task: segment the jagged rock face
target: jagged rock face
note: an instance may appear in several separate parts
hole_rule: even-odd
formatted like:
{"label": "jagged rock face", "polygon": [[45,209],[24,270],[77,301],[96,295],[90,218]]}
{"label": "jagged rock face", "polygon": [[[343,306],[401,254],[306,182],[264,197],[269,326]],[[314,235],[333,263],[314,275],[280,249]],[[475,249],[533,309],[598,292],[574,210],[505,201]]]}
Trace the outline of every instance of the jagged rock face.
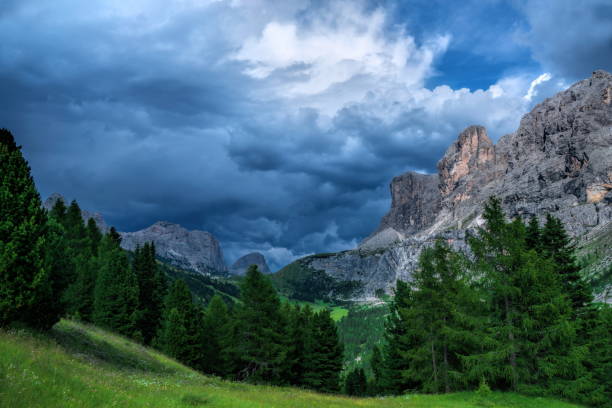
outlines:
{"label": "jagged rock face", "polygon": [[438,162],[439,180],[440,178],[439,190],[442,196],[447,197],[453,193],[455,201],[461,201],[469,197],[477,186],[476,181],[489,181],[493,174],[489,174],[495,163],[495,148],[484,127],[480,126],[470,126],[461,133],[456,141],[450,146],[442,159]]}
{"label": "jagged rock face", "polygon": [[134,232],[123,232],[121,246],[125,249],[133,251],[138,245],[142,246],[147,242],[153,242],[156,247],[157,255],[171,264],[181,268],[195,271],[204,274],[225,274],[227,270],[220,245],[213,235],[207,232],[196,230],[190,231],[177,224],[161,221],[145,229]]}
{"label": "jagged rock face", "polygon": [[428,175],[411,172],[393,178],[390,187],[392,199],[391,209],[383,218],[379,227],[375,233],[361,245],[365,247],[372,244],[371,239],[376,239],[381,242],[377,245],[388,244],[402,238],[406,235],[415,233],[431,225],[439,211],[440,199],[440,193],[438,188],[439,178],[437,174]]}
{"label": "jagged rock face", "polygon": [[312,261],[312,267],[321,269],[337,279],[362,281],[365,289],[362,297],[366,298],[378,288],[388,289],[394,286],[397,279],[408,279],[416,266],[421,249],[437,236],[447,236],[457,248],[466,248],[464,232],[480,224],[483,203],[492,195],[499,197],[508,217],[528,217],[533,215],[543,218],[548,212],[561,219],[572,236],[585,243],[597,230],[608,228],[612,220],[612,75],[604,71],[595,71],[593,76],[544,101],[523,117],[517,132],[502,137],[495,146],[482,126],[471,126],[464,130],[439,162],[437,175],[422,175],[407,173],[394,179],[391,185],[392,207],[375,233],[364,241],[359,249]]}
{"label": "jagged rock face", "polygon": [[[101,214],[97,212],[92,213],[85,210],[81,209],[81,215],[85,223],[87,223],[89,219],[93,219],[100,230],[104,233],[108,232],[109,228]],[[47,211],[51,210],[59,200],[63,201],[66,206],[70,205],[60,193],[54,193],[44,201],[43,206]]]}
{"label": "jagged rock face", "polygon": [[244,275],[249,267],[252,265],[256,265],[261,273],[267,274],[271,273],[265,258],[262,254],[257,252],[253,252],[243,256],[236,261],[230,268],[230,273],[236,275]]}

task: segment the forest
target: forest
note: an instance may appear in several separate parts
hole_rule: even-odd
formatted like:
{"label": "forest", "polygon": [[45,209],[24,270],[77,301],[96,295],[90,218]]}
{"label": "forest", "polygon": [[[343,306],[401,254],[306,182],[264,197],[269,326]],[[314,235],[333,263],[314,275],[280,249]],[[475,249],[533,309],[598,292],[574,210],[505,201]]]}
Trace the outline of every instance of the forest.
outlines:
{"label": "forest", "polygon": [[373,345],[373,339],[363,339],[373,350],[366,367],[352,364],[343,375],[343,345],[329,310],[316,311],[282,301],[269,279],[252,266],[243,280],[235,303],[214,295],[205,307],[195,300],[186,283],[180,278],[170,282],[156,260],[155,246],[149,242],[130,254],[119,247],[121,237],[113,227],[104,235],[91,219],[85,224],[76,200],[67,206],[60,200],[49,213],[43,207],[29,167],[10,131],[0,129],[0,327],[25,327],[46,332],[62,318],[88,322],[148,345],[201,372],[236,381],[302,387],[322,392],[366,396],[417,393],[447,393],[468,390],[501,390],[541,396],[553,396],[595,406],[610,406],[612,385],[612,307],[594,302],[590,289],[580,273],[573,246],[560,220],[548,215],[542,226],[537,218],[507,220],[499,200],[493,197],[484,205],[484,224],[469,237],[470,254],[455,251],[450,243],[440,240],[422,252],[419,265],[410,282],[398,282],[386,319],[383,344]]}

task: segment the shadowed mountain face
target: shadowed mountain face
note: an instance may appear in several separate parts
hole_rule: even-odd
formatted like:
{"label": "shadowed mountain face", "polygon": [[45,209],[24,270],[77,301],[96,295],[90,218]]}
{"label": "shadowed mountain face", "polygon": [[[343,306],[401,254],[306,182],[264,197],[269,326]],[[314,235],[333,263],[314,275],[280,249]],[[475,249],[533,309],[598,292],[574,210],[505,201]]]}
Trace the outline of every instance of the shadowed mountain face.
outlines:
{"label": "shadowed mountain face", "polygon": [[[121,232],[122,239],[121,246],[125,249],[132,251],[138,246],[142,246],[147,242],[155,243],[157,256],[173,266],[203,274],[223,275],[227,274],[227,269],[220,244],[214,236],[208,232],[196,230],[190,231],[177,224],[164,221],[160,221],[142,230],[134,232]],[[85,223],[92,217],[102,232],[108,232],[109,227],[100,213],[92,213],[85,210],[80,210]],[[53,193],[42,205],[48,210],[52,209],[58,200],[62,200],[67,206],[66,200],[59,193]]]}
{"label": "shadowed mountain face", "polygon": [[591,235],[612,229],[612,75],[604,71],[595,71],[591,77],[544,101],[523,117],[517,131],[502,137],[495,146],[483,126],[470,126],[461,133],[438,163],[438,174],[426,175],[410,172],[394,178],[391,184],[392,206],[376,231],[362,242],[358,249],[330,256],[307,258],[307,268],[324,271],[334,279],[361,282],[363,291],[355,297],[363,299],[372,298],[377,289],[391,291],[397,279],[408,280],[416,267],[420,250],[441,235],[459,249],[466,249],[465,232],[481,224],[482,204],[492,195],[499,197],[509,217],[544,217],[548,212],[561,219],[571,235],[581,242],[588,242]]}
{"label": "shadowed mountain face", "polygon": [[252,265],[256,265],[261,273],[267,274],[271,273],[264,256],[261,253],[255,252],[244,255],[240,258],[232,265],[230,269],[230,273],[236,275],[244,275],[249,267]]}
{"label": "shadowed mountain face", "polygon": [[135,250],[138,245],[142,246],[147,242],[154,242],[158,255],[172,265],[204,274],[226,274],[227,270],[220,245],[216,238],[208,232],[196,230],[191,231],[184,228],[179,225],[164,221],[160,221],[141,231],[122,233],[122,248],[129,250]]}
{"label": "shadowed mountain face", "polygon": [[[100,230],[105,233],[108,232],[109,228],[101,214],[97,212],[92,213],[88,211],[81,209],[81,216],[86,224],[90,218],[93,218],[97,225]],[[63,196],[57,193],[54,193],[44,201],[43,206],[47,211],[51,210],[59,200],[63,201],[66,206],[70,206],[70,202],[67,202]]]}

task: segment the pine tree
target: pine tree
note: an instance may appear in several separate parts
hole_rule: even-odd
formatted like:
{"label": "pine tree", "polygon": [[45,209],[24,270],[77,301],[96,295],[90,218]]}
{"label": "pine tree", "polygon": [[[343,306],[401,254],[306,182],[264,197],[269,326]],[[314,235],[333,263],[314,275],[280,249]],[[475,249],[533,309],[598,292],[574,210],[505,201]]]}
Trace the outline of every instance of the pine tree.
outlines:
{"label": "pine tree", "polygon": [[95,221],[93,218],[89,218],[86,228],[86,233],[90,246],[92,256],[96,256],[98,252],[98,248],[100,243],[102,239],[102,234]]}
{"label": "pine tree", "polygon": [[108,235],[101,244],[100,253],[100,269],[96,281],[94,293],[94,300],[93,321],[96,325],[110,329],[124,335],[131,336],[136,336],[135,315],[138,304],[138,284],[134,273],[129,264],[127,256],[123,250],[117,246],[116,241]]}
{"label": "pine tree", "polygon": [[44,250],[47,218],[30,172],[28,164],[22,155],[21,148],[17,146],[11,133],[5,129],[0,129],[0,326],[5,326],[18,321],[40,329],[49,329],[59,318],[54,305],[57,294],[52,293],[53,284],[49,271],[45,269]]}
{"label": "pine tree", "polygon": [[467,354],[478,347],[478,318],[472,315],[479,309],[478,296],[468,285],[468,277],[465,273],[465,262],[461,255],[455,252],[443,240],[438,240],[433,248],[427,248],[421,252],[419,267],[413,276],[413,286],[412,301],[408,307],[400,309],[400,317],[406,328],[406,344],[413,344],[404,354],[408,368],[403,371],[404,377],[419,386],[423,392],[447,392],[460,389],[465,386],[466,380],[460,355]]}
{"label": "pine tree", "polygon": [[559,275],[565,292],[571,300],[575,316],[581,315],[592,301],[592,295],[588,283],[582,278],[579,267],[574,256],[574,247],[561,221],[557,218],[548,214],[546,220],[541,236],[542,252],[546,257],[552,260]]}
{"label": "pine tree", "polygon": [[184,281],[176,279],[171,286],[165,298],[164,305],[164,316],[159,334],[154,343],[161,350],[185,364],[198,370],[203,370],[206,364],[203,360],[202,348],[205,342],[205,336],[203,330],[203,314],[200,308],[193,303],[192,295]]}
{"label": "pine tree", "polygon": [[527,226],[526,233],[526,248],[535,250],[536,252],[540,252],[542,244],[541,241],[541,232],[539,222],[537,216],[532,216]]}
{"label": "pine tree", "polygon": [[137,247],[134,256],[132,266],[138,285],[139,300],[138,303],[138,311],[136,315],[136,327],[142,336],[144,344],[150,344],[157,333],[161,325],[163,310],[163,301],[165,294],[165,280],[162,273],[158,268],[155,253],[155,246],[151,243],[145,243],[144,248]]}
{"label": "pine tree", "polygon": [[298,306],[289,307],[287,303],[289,320],[288,325],[288,345],[287,362],[288,366],[287,373],[290,384],[299,386],[303,384],[305,375],[307,368],[307,350],[313,346],[313,310],[307,305],[302,308]]}
{"label": "pine tree", "polygon": [[281,384],[286,381],[281,377],[285,367],[285,361],[288,349],[284,333],[283,318],[280,312],[280,301],[269,279],[260,272],[254,264],[248,270],[241,289],[241,303],[237,312],[237,334],[235,346],[240,357],[238,368],[237,378],[257,382],[265,382],[277,384]]}
{"label": "pine tree", "polygon": [[405,353],[416,345],[408,334],[407,328],[403,321],[402,310],[408,309],[412,303],[412,291],[406,282],[398,280],[396,284],[395,295],[390,307],[390,313],[385,324],[385,342],[382,350],[383,360],[383,366],[377,379],[377,385],[379,393],[386,394],[400,394],[408,390],[412,390],[418,388],[418,384],[411,380],[404,377],[403,374],[409,367],[407,361],[404,357]]}
{"label": "pine tree", "polygon": [[353,396],[364,397],[367,393],[367,380],[364,369],[362,367],[358,367],[348,372],[348,373],[345,379],[344,390],[347,395]]}
{"label": "pine tree", "polygon": [[380,348],[378,345],[373,348],[371,357],[370,362],[370,366],[372,371],[373,377],[368,387],[368,395],[375,395],[379,394],[382,390],[380,384],[383,377],[384,365],[384,361],[382,353]]}
{"label": "pine tree", "polygon": [[324,309],[314,315],[312,325],[312,344],[307,351],[306,362],[306,370],[303,380],[303,384],[310,388],[323,392],[335,392],[339,391],[340,385],[340,373],[342,369],[343,355],[343,348],[339,341],[336,326],[332,318],[329,310]]}
{"label": "pine tree", "polygon": [[226,303],[223,300],[219,295],[214,295],[207,307],[204,319],[204,332],[205,342],[203,345],[202,359],[203,363],[203,372],[220,376],[226,376],[229,372],[229,368],[228,361],[229,357],[228,352],[231,345],[230,330],[230,317]]}
{"label": "pine tree", "polygon": [[569,389],[574,394],[582,392],[582,379],[587,375],[580,364],[585,351],[575,345],[575,326],[571,320],[571,308],[565,296],[552,263],[535,252],[527,249],[525,226],[519,218],[510,223],[506,222],[499,200],[491,198],[485,207],[484,216],[485,224],[477,236],[470,239],[475,261],[475,267],[480,274],[488,296],[489,312],[488,331],[482,334],[486,352],[474,354],[465,358],[472,380],[484,378],[496,388],[512,388],[534,393],[562,393]]}

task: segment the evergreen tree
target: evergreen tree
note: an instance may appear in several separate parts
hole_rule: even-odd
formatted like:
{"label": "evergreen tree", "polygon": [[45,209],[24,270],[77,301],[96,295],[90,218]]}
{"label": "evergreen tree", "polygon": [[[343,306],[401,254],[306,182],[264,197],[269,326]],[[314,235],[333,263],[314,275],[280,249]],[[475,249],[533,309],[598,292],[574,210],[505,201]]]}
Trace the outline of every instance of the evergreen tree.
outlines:
{"label": "evergreen tree", "polygon": [[339,340],[336,327],[329,310],[325,309],[320,311],[314,315],[312,325],[312,345],[307,349],[306,364],[306,370],[303,380],[303,384],[310,388],[323,392],[339,392],[339,387],[340,373],[342,369],[343,355],[343,350]]}
{"label": "evergreen tree", "polygon": [[385,325],[385,342],[382,350],[383,360],[383,366],[377,378],[377,387],[379,392],[385,394],[400,394],[408,390],[412,390],[417,388],[417,384],[411,380],[404,377],[403,374],[409,367],[406,359],[403,357],[415,344],[408,335],[407,328],[403,321],[402,310],[409,308],[412,303],[412,291],[406,282],[398,280],[396,286],[394,298],[390,306],[390,312]]}
{"label": "evergreen tree", "polygon": [[344,390],[347,395],[353,396],[364,397],[367,393],[367,379],[363,367],[358,367],[348,372],[348,373],[345,379]]}
{"label": "evergreen tree", "polygon": [[21,148],[17,146],[11,133],[5,129],[0,129],[0,326],[6,326],[17,321],[42,329],[49,329],[59,318],[54,302],[57,295],[52,292],[53,286],[49,272],[45,267],[44,250],[47,218],[30,172],[28,164],[22,155]]}
{"label": "evergreen tree", "polygon": [[373,395],[377,395],[382,391],[381,388],[380,383],[383,377],[384,365],[384,361],[383,356],[381,350],[379,346],[375,346],[372,351],[370,362],[370,366],[372,371],[373,377],[371,381],[368,386],[368,394]]}
{"label": "evergreen tree", "polygon": [[237,335],[235,339],[235,346],[239,357],[237,378],[257,382],[265,382],[277,384],[281,384],[286,381],[282,376],[288,349],[283,326],[284,319],[280,312],[280,300],[269,279],[260,272],[254,264],[248,270],[241,288],[241,299],[242,303],[237,309]]}
{"label": "evergreen tree", "polygon": [[89,218],[86,228],[86,233],[90,247],[92,256],[96,256],[98,252],[98,248],[100,243],[102,239],[102,234],[95,221],[93,218]]}
{"label": "evergreen tree", "polygon": [[157,333],[161,325],[163,310],[163,301],[165,294],[165,280],[163,274],[158,268],[155,253],[155,247],[153,243],[145,243],[144,248],[137,247],[134,254],[133,263],[133,269],[138,285],[139,300],[138,303],[138,311],[136,315],[136,327],[142,336],[144,344],[150,344]]}
{"label": "evergreen tree", "polygon": [[51,313],[61,316],[66,313],[68,306],[64,296],[66,290],[74,280],[74,274],[70,274],[73,270],[73,265],[68,255],[65,236],[65,231],[62,225],[53,217],[49,217],[47,224],[44,265],[49,274],[52,287],[52,292],[56,298],[53,304],[49,305]]}
{"label": "evergreen tree", "polygon": [[574,247],[561,221],[557,218],[548,214],[546,220],[541,236],[542,252],[545,256],[554,262],[556,270],[560,277],[565,292],[571,300],[575,316],[581,315],[584,310],[592,301],[592,295],[589,286],[580,274],[580,269],[576,261],[574,254]]}
{"label": "evergreen tree", "polygon": [[526,248],[535,250],[536,252],[540,252],[542,244],[541,239],[541,232],[539,223],[538,219],[535,215],[531,217],[526,230]]}
{"label": "evergreen tree", "polygon": [[479,231],[478,237],[471,237],[470,243],[475,259],[475,266],[482,277],[488,297],[489,316],[488,329],[483,335],[484,353],[476,353],[465,358],[473,380],[484,378],[496,388],[519,389],[535,393],[557,393],[565,395],[564,390],[571,390],[574,395],[580,392],[581,380],[586,374],[580,366],[584,351],[575,345],[575,326],[571,321],[571,311],[552,263],[535,252],[527,250],[525,225],[518,219],[508,224],[505,219],[499,200],[492,197],[485,206],[484,214],[485,224]]}
{"label": "evergreen tree", "polygon": [[229,372],[229,367],[228,363],[229,357],[228,352],[231,345],[230,330],[230,317],[226,303],[223,300],[219,295],[214,295],[207,307],[204,319],[204,331],[205,343],[203,347],[202,359],[205,373],[213,374],[219,376],[226,376]]}
{"label": "evergreen tree", "polygon": [[206,340],[203,331],[203,314],[200,308],[193,303],[192,295],[184,281],[176,279],[170,288],[164,302],[164,316],[159,334],[155,342],[156,346],[166,353],[192,368],[203,370],[206,364],[203,360],[202,348]]}
{"label": "evergreen tree", "polygon": [[289,318],[288,327],[288,345],[287,362],[288,366],[287,373],[290,385],[302,385],[307,368],[308,350],[313,347],[313,313],[311,307],[307,305],[302,308],[298,306],[292,307],[288,307],[288,314]]}
{"label": "evergreen tree", "polygon": [[127,256],[112,237],[108,236],[102,242],[100,250],[100,269],[96,281],[94,293],[94,300],[93,321],[96,325],[110,329],[127,336],[136,336],[135,315],[138,304],[138,284],[134,273],[129,264]]}
{"label": "evergreen tree", "polygon": [[408,368],[403,371],[404,377],[426,392],[447,392],[464,388],[466,380],[460,355],[472,352],[478,345],[478,320],[473,314],[479,309],[478,296],[468,285],[468,277],[465,273],[465,262],[459,253],[455,253],[443,240],[438,240],[433,248],[427,248],[421,252],[419,267],[413,276],[412,302],[405,308],[400,309],[400,318],[406,329],[406,344],[413,344],[403,355]]}

